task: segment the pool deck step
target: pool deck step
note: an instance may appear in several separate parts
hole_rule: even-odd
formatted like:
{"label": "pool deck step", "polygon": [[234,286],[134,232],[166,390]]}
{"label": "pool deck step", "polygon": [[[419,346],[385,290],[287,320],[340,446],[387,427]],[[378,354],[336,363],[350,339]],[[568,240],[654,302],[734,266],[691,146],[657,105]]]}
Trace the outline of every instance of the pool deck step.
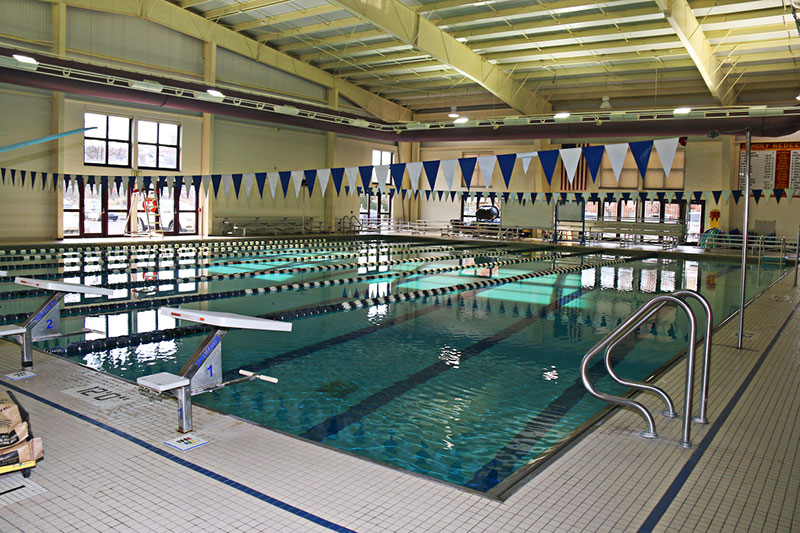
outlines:
{"label": "pool deck step", "polygon": [[[43,353],[35,353],[35,378],[13,381],[2,376],[19,370],[19,346],[0,340],[0,388],[13,390],[30,414],[33,431],[44,441],[45,458],[26,480],[17,472],[0,476],[0,531],[380,531],[800,531],[800,514],[796,510],[800,485],[800,326],[800,293],[788,275],[745,310],[745,329],[752,333],[740,351],[736,347],[736,319],[716,331],[712,356],[709,425],[692,425],[692,449],[679,447],[681,421],[656,418],[659,440],[640,439],[643,421],[635,411],[618,410],[502,502],[313,444],[199,407],[194,410],[195,435],[210,442],[183,453],[163,443],[178,436],[175,400],[151,396],[132,384]],[[657,381],[673,396],[681,413],[684,365],[678,365]],[[641,401],[655,412],[662,410],[656,398],[642,395]]]}

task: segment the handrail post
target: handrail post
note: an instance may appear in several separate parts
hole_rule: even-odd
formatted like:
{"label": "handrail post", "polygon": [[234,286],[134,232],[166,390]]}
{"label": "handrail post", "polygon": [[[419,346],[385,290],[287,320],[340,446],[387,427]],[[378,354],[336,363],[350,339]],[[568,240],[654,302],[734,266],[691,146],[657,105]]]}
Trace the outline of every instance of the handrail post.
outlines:
{"label": "handrail post", "polygon": [[741,267],[741,289],[740,294],[737,348],[742,350],[743,344],[744,310],[745,305],[746,283],[746,270],[747,254],[748,234],[749,212],[750,179],[751,147],[751,133],[749,129],[746,132],[746,146],[745,185],[744,198],[745,202],[743,220],[743,232],[742,236],[743,240]]}
{"label": "handrail post", "polygon": [[699,301],[706,312],[707,320],[704,342],[703,368],[700,403],[698,416],[693,419],[695,423],[706,424],[709,423],[706,416],[708,397],[710,366],[710,355],[712,343],[713,315],[712,310],[707,300],[701,295],[695,291],[684,289],[673,293],[674,295],[689,296],[693,297]]}

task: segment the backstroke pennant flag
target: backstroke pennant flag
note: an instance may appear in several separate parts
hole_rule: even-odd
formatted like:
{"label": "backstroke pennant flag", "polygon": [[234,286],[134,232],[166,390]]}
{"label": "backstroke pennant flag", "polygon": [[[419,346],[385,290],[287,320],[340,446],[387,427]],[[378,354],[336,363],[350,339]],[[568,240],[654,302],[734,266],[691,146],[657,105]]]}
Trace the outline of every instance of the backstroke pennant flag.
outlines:
{"label": "backstroke pennant flag", "polygon": [[[270,187],[272,197],[275,198],[277,186],[279,182],[283,182],[283,178],[280,172],[269,172],[267,175]],[[288,188],[288,182],[290,175],[287,171],[286,176],[286,183]],[[284,187],[285,192],[286,187]],[[284,196],[286,194],[284,191]]]}
{"label": "backstroke pennant flag", "polygon": [[[453,181],[458,162],[452,158],[447,160],[442,160],[442,170],[444,174],[447,184],[448,190],[452,190]],[[469,184],[467,181],[467,188],[469,188]]]}
{"label": "backstroke pennant flag", "polygon": [[312,195],[317,176],[317,170],[305,170],[304,175],[308,192],[310,198]]}
{"label": "backstroke pennant flag", "polygon": [[[218,195],[219,188],[222,178],[222,174],[215,174],[211,176],[211,177],[215,199]],[[149,187],[149,176],[145,180],[145,192]]]}
{"label": "backstroke pennant flag", "polygon": [[350,188],[345,190],[347,194],[351,194],[355,190],[357,178],[358,171],[358,167],[345,167],[345,172],[347,179],[347,186]]}
{"label": "backstroke pennant flag", "polygon": [[563,166],[566,172],[569,183],[572,184],[574,180],[582,149],[578,146],[573,148],[563,148],[559,150]]}
{"label": "backstroke pennant flag", "polygon": [[641,177],[644,181],[647,170],[647,168],[654,142],[650,140],[648,141],[642,141],[630,142],[629,145]]}
{"label": "backstroke pennant flag", "polygon": [[340,167],[331,169],[331,176],[333,180],[335,189],[336,190],[337,198],[340,194],[342,185],[345,172],[346,169]]}
{"label": "backstroke pennant flag", "polygon": [[582,147],[583,155],[592,178],[592,182],[594,183],[602,161],[602,158],[605,148],[602,144],[598,146],[588,146]]}
{"label": "backstroke pennant flag", "polygon": [[267,173],[263,172],[255,173],[255,178],[258,190],[261,198],[263,198],[263,192],[267,177]]}
{"label": "backstroke pennant flag", "polygon": [[528,170],[532,157],[537,156],[538,152],[528,152],[524,153],[517,154],[517,158],[521,160],[522,165],[523,169],[523,173],[526,174]]}
{"label": "backstroke pennant flag", "polygon": [[303,172],[299,170],[291,171],[291,178],[294,185],[295,190],[297,199],[299,197],[299,193],[301,189],[303,177]]}
{"label": "backstroke pennant flag", "polygon": [[418,189],[418,185],[423,165],[422,162],[409,162],[406,167],[408,171],[411,188],[412,191],[416,191]]}
{"label": "backstroke pennant flag", "polygon": [[331,174],[331,169],[317,169],[317,175],[320,185],[321,196],[325,196],[326,191],[327,187]]}
{"label": "backstroke pennant flag", "polygon": [[500,168],[502,177],[504,181],[507,190],[509,187],[510,181],[513,170],[514,165],[517,157],[516,154],[503,154],[497,156],[497,163]]}
{"label": "backstroke pennant flag", "polygon": [[427,161],[423,162],[423,165],[430,190],[434,190],[440,164],[440,160],[435,160],[431,161]]}
{"label": "backstroke pennant flag", "polygon": [[468,190],[469,190],[475,167],[477,161],[477,157],[468,157],[466,158],[459,158],[458,160],[465,183]]}
{"label": "backstroke pennant flag", "polygon": [[[253,173],[247,173],[243,175],[243,181],[245,188],[245,196],[249,197],[255,177]],[[178,187],[178,193],[180,190]]]}
{"label": "backstroke pennant flag", "polygon": [[497,161],[497,157],[494,155],[486,155],[484,156],[478,156],[477,161],[482,177],[484,183],[486,188],[490,188],[495,165]]}
{"label": "backstroke pennant flag", "polygon": [[390,177],[389,173],[390,171],[390,165],[379,165],[374,167],[376,176],[378,181],[378,189],[382,195],[385,191],[385,190],[389,183]]}
{"label": "backstroke pennant flag", "polygon": [[238,173],[231,175],[231,181],[232,181],[236,198],[239,197],[241,185],[243,180],[243,174]]}
{"label": "backstroke pennant flag", "polygon": [[406,163],[398,163],[390,165],[391,178],[392,177],[396,190],[400,191],[402,187],[402,183],[406,167]]}
{"label": "backstroke pennant flag", "polygon": [[222,180],[224,185],[225,196],[227,200],[229,193],[229,192],[232,182],[232,175],[230,174],[226,174],[222,176]]}
{"label": "backstroke pennant flag", "polygon": [[605,145],[606,152],[617,182],[619,182],[624,161],[628,148],[628,143],[620,143],[616,144]]}
{"label": "backstroke pennant flag", "polygon": [[549,150],[547,151],[539,151],[538,156],[548,184],[549,185],[551,184],[556,165],[558,160],[559,150]]}
{"label": "backstroke pennant flag", "polygon": [[[193,175],[192,180],[192,185],[194,188],[196,194],[199,194],[202,184],[202,175]],[[130,182],[136,179],[134,177],[130,177],[128,182]],[[136,184],[132,183],[128,184],[132,186]]]}
{"label": "backstroke pennant flag", "polygon": [[666,177],[670,174],[676,152],[679,138],[675,138],[661,139],[653,141],[653,144],[655,148]]}
{"label": "backstroke pennant flag", "polygon": [[374,167],[371,165],[367,165],[363,166],[358,167],[361,180],[363,188],[366,191],[369,187],[372,177]]}

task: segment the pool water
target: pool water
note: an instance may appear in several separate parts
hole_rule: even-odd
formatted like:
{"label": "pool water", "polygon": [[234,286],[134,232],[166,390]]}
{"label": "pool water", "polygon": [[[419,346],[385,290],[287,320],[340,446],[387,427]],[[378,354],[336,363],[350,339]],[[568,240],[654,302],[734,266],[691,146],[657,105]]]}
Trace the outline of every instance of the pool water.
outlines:
{"label": "pool water", "polygon": [[[308,262],[283,263],[280,252],[264,253],[263,262],[203,268],[171,264],[155,273],[157,289],[149,294],[120,290],[120,301],[145,302],[174,295],[200,297],[225,291],[326,280],[356,279],[346,284],[186,302],[185,307],[261,316],[334,303],[441,288],[442,294],[294,318],[292,333],[231,330],[222,342],[225,379],[235,378],[241,367],[279,378],[277,385],[251,381],[192,398],[194,402],[388,465],[483,492],[499,491],[513,474],[549,450],[607,405],[586,393],[579,376],[579,364],[586,351],[650,297],[682,288],[698,290],[709,300],[718,323],[738,305],[741,272],[737,264],[709,261],[686,261],[663,257],[628,257],[620,264],[592,267],[615,257],[592,254],[553,257],[550,250],[508,246],[488,247],[489,259],[437,259],[452,253],[474,254],[475,249],[451,242],[452,251],[425,251],[443,243],[438,241],[403,254],[395,242],[350,243],[362,259],[343,259],[317,251],[304,253]],[[686,347],[687,321],[674,308],[663,309],[613,354],[617,373],[631,379],[643,379]],[[166,340],[67,355],[73,360],[130,379],[156,372],[177,372],[204,336],[186,335]],[[104,300],[69,297],[79,315],[62,319],[63,331],[88,327],[104,333],[88,335],[86,340],[112,338],[123,340],[130,334],[175,328],[175,320],[157,316],[157,303],[129,311],[95,315],[89,306]],[[169,279],[277,269],[354,263],[367,266],[339,271],[303,271],[224,280],[177,283]],[[453,291],[456,285],[552,269],[570,265],[582,270]],[[776,279],[782,271],[755,267],[748,277],[750,296]],[[617,395],[624,391],[601,371],[602,361],[591,370],[598,389]],[[31,311],[42,302],[40,297],[4,301],[3,312]],[[129,278],[129,274],[96,274],[98,284]],[[393,259],[406,261],[395,265],[373,267],[371,263]],[[499,259],[518,262],[494,268],[484,262]],[[59,341],[63,350],[81,341]],[[93,274],[85,272],[74,281],[86,282]],[[363,276],[376,274],[387,276],[364,282]],[[39,348],[55,349],[57,343],[50,341]],[[236,261],[236,254],[213,261]]]}

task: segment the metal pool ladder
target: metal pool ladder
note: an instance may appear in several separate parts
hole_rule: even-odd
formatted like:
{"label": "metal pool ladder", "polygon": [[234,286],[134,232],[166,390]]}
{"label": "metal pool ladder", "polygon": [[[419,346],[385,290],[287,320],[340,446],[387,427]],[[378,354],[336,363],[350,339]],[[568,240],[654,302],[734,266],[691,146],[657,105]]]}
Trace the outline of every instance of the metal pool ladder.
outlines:
{"label": "metal pool ladder", "polygon": [[682,438],[679,445],[687,448],[691,447],[690,430],[694,376],[695,348],[697,341],[697,322],[693,312],[684,299],[691,298],[698,300],[706,312],[707,322],[704,343],[701,396],[698,416],[694,418],[695,423],[708,424],[706,416],[709,372],[709,360],[712,341],[712,312],[707,300],[697,292],[690,290],[678,290],[669,295],[659,295],[648,301],[597,344],[583,357],[581,364],[581,377],[584,385],[590,394],[602,400],[633,408],[639,412],[645,420],[648,428],[640,434],[645,438],[657,438],[653,415],[640,403],[632,399],[605,394],[596,390],[589,380],[589,366],[591,359],[605,349],[604,361],[606,369],[613,380],[624,386],[636,388],[656,394],[665,402],[666,408],[662,415],[669,417],[676,416],[673,402],[667,393],[659,388],[645,383],[626,380],[617,375],[610,362],[611,353],[617,345],[662,308],[671,303],[686,312],[690,327],[686,376],[684,420]]}

